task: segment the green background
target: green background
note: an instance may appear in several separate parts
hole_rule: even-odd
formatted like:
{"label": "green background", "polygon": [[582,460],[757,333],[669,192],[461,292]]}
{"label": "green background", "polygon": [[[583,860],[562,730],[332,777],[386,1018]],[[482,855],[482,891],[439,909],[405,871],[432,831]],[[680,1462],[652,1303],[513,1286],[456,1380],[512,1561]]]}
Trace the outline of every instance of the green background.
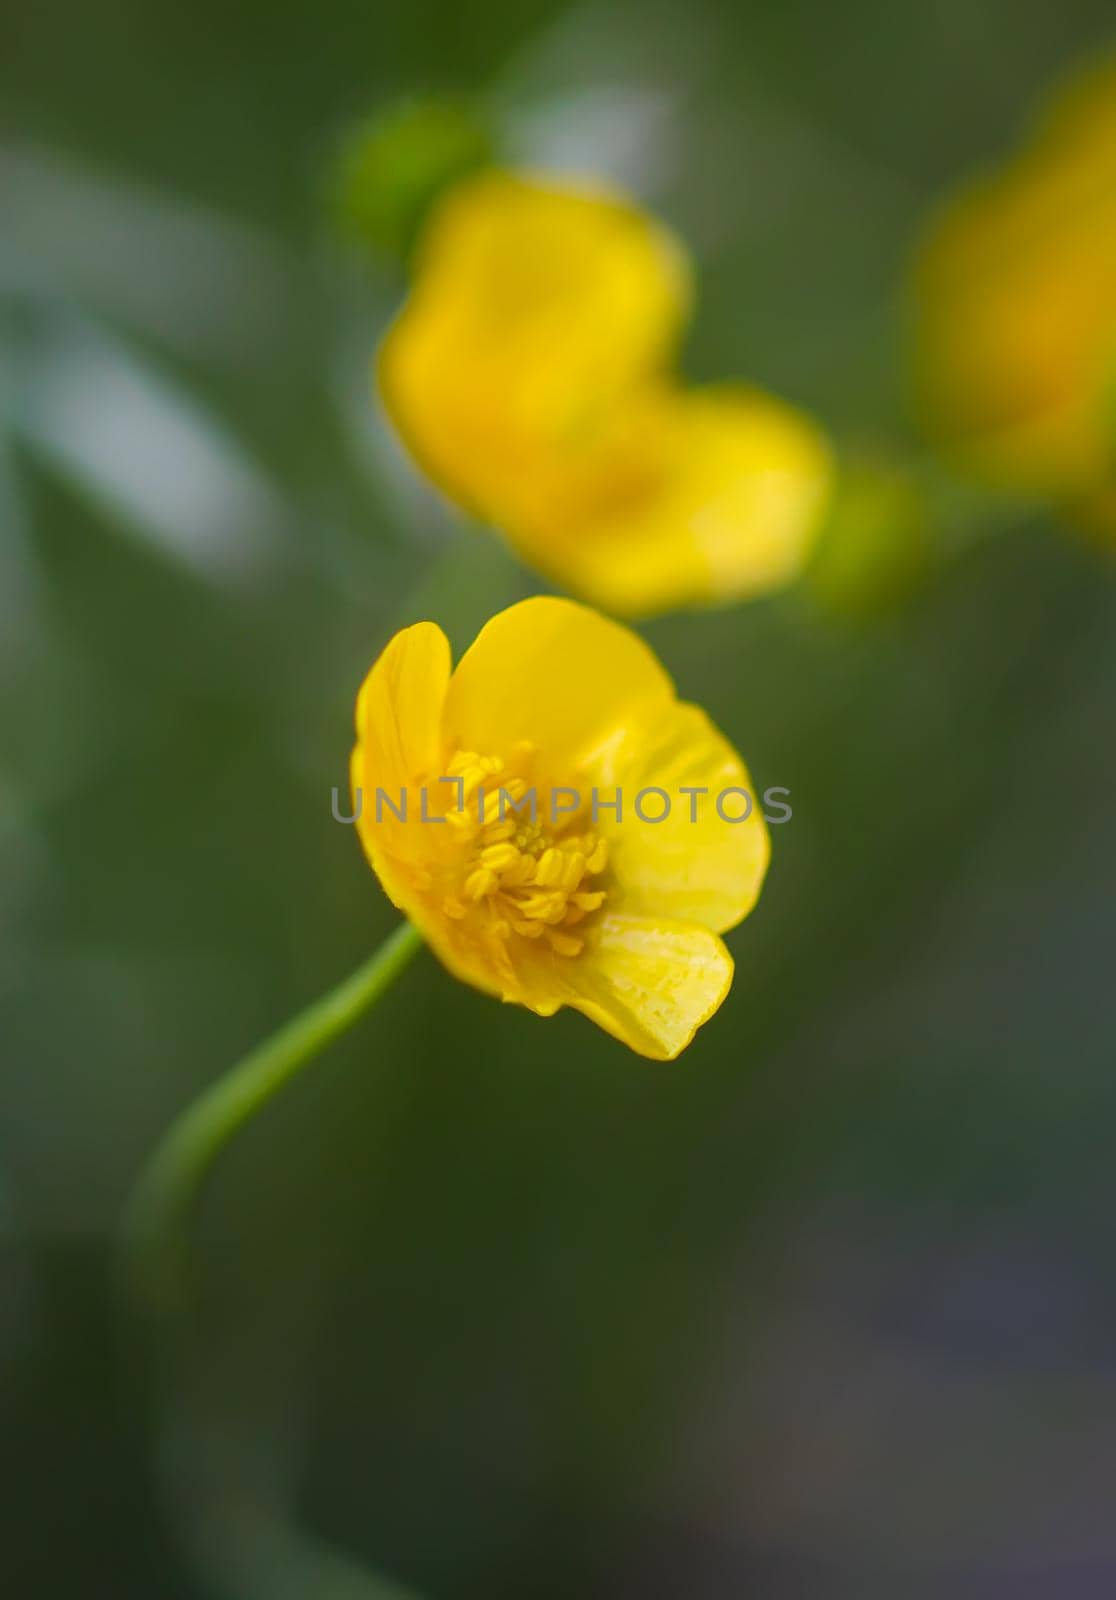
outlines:
{"label": "green background", "polygon": [[409,93],[455,91],[478,99],[522,159],[595,171],[627,183],[682,231],[698,259],[699,304],[683,359],[694,378],[750,377],[815,410],[845,449],[908,449],[902,284],[917,230],[950,183],[1008,147],[1051,77],[1101,49],[1112,13],[1102,0],[596,5],[430,0],[405,6],[25,2],[8,14],[0,63],[0,707],[0,1577],[13,1595],[374,1599],[376,1567],[430,1600],[799,1600],[1087,1599],[1116,1588],[1116,1269],[1113,1264],[1116,586],[1110,558],[1046,516],[1012,512],[989,540],[956,539],[901,604],[834,609],[807,587],[747,608],[661,619],[646,630],[686,697],[702,702],[743,751],[759,787],[788,786],[793,803],[758,910],[730,939],[738,976],[724,1008],[675,1065],[641,1062],[574,1014],[544,1022],[465,990],[423,954],[373,1016],[258,1119],[223,1160],[199,1218],[200,1296],[151,1360],[122,1336],[111,1290],[110,1233],[138,1164],[178,1109],[263,1034],[360,962],[395,921],[353,837],[330,817],[330,786],[344,785],[355,687],[399,622],[432,615],[461,648],[487,614],[536,587],[494,540],[463,525],[408,469],[371,402],[367,363],[404,278],[343,242],[330,221],[329,170],[347,122]]}

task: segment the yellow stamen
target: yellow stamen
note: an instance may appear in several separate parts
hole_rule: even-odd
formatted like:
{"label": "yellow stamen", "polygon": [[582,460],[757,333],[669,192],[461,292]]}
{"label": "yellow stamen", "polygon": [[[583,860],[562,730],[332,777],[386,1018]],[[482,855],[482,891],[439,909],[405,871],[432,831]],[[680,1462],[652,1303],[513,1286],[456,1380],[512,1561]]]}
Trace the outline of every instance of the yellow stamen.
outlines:
{"label": "yellow stamen", "polygon": [[480,858],[484,866],[499,874],[515,864],[521,859],[518,849],[508,841],[488,845],[482,850]]}
{"label": "yellow stamen", "polygon": [[561,920],[567,903],[565,895],[560,890],[551,892],[533,893],[520,902],[520,908],[526,917],[549,923],[554,923]]}
{"label": "yellow stamen", "polygon": [[585,857],[579,851],[572,851],[564,855],[561,865],[561,875],[559,881],[562,887],[568,892],[576,888],[582,877],[585,867]]}
{"label": "yellow stamen", "polygon": [[595,847],[586,860],[586,871],[591,874],[597,874],[604,870],[608,860],[609,849],[607,841],[603,838],[598,840]]}
{"label": "yellow stamen", "polygon": [[562,880],[563,874],[562,854],[558,849],[552,847],[545,850],[539,859],[535,871],[535,883],[544,886],[558,885]]}
{"label": "yellow stamen", "polygon": [[[483,911],[484,921],[475,932],[494,947],[514,936],[536,941],[545,936],[551,951],[570,958],[581,953],[584,940],[560,929],[576,925],[604,903],[606,890],[588,888],[589,877],[605,868],[608,847],[593,833],[572,831],[569,816],[548,828],[544,815],[498,815],[497,794],[501,789],[510,801],[521,802],[529,789],[520,769],[533,757],[535,749],[516,746],[511,757],[511,771],[503,758],[463,750],[453,754],[446,766],[447,777],[457,778],[464,804],[453,794],[445,815],[456,825],[455,844],[465,859],[459,893],[444,895],[444,913],[456,922],[467,921]],[[487,817],[478,813],[473,797],[484,785]],[[499,785],[483,781],[499,774]]]}
{"label": "yellow stamen", "polygon": [[598,909],[605,899],[605,891],[585,891],[576,893],[571,896],[571,904],[583,913]]}
{"label": "yellow stamen", "polygon": [[499,881],[497,874],[488,867],[482,866],[474,870],[465,881],[465,893],[468,898],[477,901],[481,900],[493,892]]}

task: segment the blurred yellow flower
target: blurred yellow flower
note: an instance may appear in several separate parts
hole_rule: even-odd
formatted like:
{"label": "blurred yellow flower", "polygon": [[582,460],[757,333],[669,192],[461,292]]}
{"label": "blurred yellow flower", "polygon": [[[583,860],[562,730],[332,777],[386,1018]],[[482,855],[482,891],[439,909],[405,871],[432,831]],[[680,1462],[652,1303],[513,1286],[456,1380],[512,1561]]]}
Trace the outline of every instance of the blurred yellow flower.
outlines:
{"label": "blurred yellow flower", "polygon": [[786,583],[799,573],[820,522],[830,483],[830,449],[812,422],[766,394],[737,387],[681,388],[670,371],[690,305],[689,264],[673,235],[623,199],[489,171],[454,188],[425,234],[412,294],[380,350],[378,376],[387,410],[416,458],[451,497],[503,532],[524,559],[556,582],[617,613],[640,616],[678,605],[738,599]]}
{"label": "blurred yellow flower", "polygon": [[563,1006],[575,1007],[642,1056],[675,1058],[727,996],[734,963],[718,935],[744,919],[758,897],[768,861],[769,839],[741,759],[699,708],[678,701],[672,683],[648,647],[629,629],[569,600],[535,597],[490,619],[452,673],[449,644],[439,627],[426,621],[398,632],[371,670],[360,691],[351,774],[356,822],[366,852],[390,899],[411,919],[451,972],[468,983],[547,1017]]}
{"label": "blurred yellow flower", "polygon": [[970,186],[946,210],[922,248],[916,280],[918,378],[928,423],[943,443],[993,482],[1073,505],[1087,518],[1107,519],[1116,533],[1116,267],[1116,60],[1109,60],[1073,82],[1040,119],[1027,146],[1006,168]]}

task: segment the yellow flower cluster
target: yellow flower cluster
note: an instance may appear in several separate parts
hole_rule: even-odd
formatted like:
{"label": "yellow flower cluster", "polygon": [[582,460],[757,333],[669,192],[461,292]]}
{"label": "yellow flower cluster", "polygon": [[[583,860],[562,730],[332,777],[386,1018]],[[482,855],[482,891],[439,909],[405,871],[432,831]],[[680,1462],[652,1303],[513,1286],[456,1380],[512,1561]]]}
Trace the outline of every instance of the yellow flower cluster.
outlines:
{"label": "yellow flower cluster", "polygon": [[379,352],[379,383],[388,411],[417,460],[448,495],[504,534],[526,562],[575,593],[619,615],[645,615],[676,606],[739,599],[785,584],[801,570],[827,503],[831,473],[829,446],[814,425],[794,409],[756,390],[730,386],[690,389],[673,376],[674,353],[690,307],[690,272],[681,244],[660,225],[622,198],[492,170],[452,188],[425,233],[412,293]]}
{"label": "yellow flower cluster", "polygon": [[351,775],[357,824],[366,853],[392,901],[413,921],[451,972],[472,985],[545,1016],[564,1006],[576,1008],[642,1055],[665,1060],[677,1056],[728,993],[734,964],[719,936],[746,916],[758,897],[768,861],[768,830],[754,805],[729,812],[711,796],[751,796],[750,780],[740,758],[700,709],[678,701],[672,683],[647,646],[629,629],[571,601],[541,597],[520,603],[492,618],[452,672],[449,645],[442,630],[427,621],[399,632],[374,665],[360,692]]}
{"label": "yellow flower cluster", "polygon": [[1045,113],[1023,151],[1001,171],[973,185],[950,205],[921,250],[916,281],[918,375],[924,408],[934,433],[963,460],[996,483],[1064,503],[1116,533],[1116,61],[1108,61],[1074,82]]}

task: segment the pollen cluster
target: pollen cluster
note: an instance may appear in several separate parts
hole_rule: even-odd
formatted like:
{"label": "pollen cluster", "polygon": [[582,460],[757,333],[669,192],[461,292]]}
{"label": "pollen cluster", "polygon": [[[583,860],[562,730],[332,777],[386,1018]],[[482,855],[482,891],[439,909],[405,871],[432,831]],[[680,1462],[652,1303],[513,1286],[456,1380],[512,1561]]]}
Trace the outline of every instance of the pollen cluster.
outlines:
{"label": "pollen cluster", "polygon": [[580,809],[556,816],[546,791],[528,785],[528,776],[535,751],[530,744],[518,745],[511,760],[459,750],[447,765],[446,774],[460,781],[446,820],[456,830],[460,847],[458,881],[442,901],[443,912],[453,920],[479,919],[483,930],[504,942],[514,934],[533,941],[543,941],[558,955],[571,957],[580,954],[585,940],[571,930],[602,905],[607,893],[591,882],[605,871],[608,857],[607,841],[579,825]]}

